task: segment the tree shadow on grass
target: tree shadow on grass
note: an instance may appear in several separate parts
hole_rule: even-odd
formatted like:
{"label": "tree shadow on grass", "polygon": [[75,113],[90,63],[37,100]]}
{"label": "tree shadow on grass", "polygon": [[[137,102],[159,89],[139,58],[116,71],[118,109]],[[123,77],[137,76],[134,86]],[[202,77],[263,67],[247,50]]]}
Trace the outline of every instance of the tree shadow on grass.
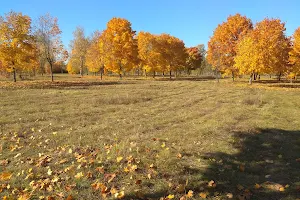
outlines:
{"label": "tree shadow on grass", "polygon": [[208,76],[194,77],[195,76],[187,77],[172,77],[170,80],[170,78],[166,76],[165,78],[161,77],[159,77],[155,80],[160,81],[197,81],[195,82],[200,81],[208,81],[215,80],[216,78],[212,76]]}
{"label": "tree shadow on grass", "polygon": [[[201,157],[209,162],[209,167],[203,171],[199,171],[192,169],[193,174],[202,173],[202,179],[211,180],[215,181],[216,187],[211,188],[213,193],[222,194],[225,196],[230,192],[236,199],[270,199],[274,200],[281,199],[295,199],[300,198],[300,131],[288,131],[277,129],[262,129],[247,133],[239,132],[234,134],[233,142],[233,146],[240,151],[236,154],[228,154],[221,152],[214,152]],[[196,191],[200,186],[192,188]]]}
{"label": "tree shadow on grass", "polygon": [[121,81],[56,81],[52,82],[48,81],[31,81],[27,82],[22,82],[12,83],[4,85],[0,85],[0,88],[5,89],[13,89],[17,88],[22,89],[22,88],[31,89],[91,89],[91,87],[96,86],[118,85],[127,84],[135,84],[135,82],[131,82],[125,81],[127,82]]}

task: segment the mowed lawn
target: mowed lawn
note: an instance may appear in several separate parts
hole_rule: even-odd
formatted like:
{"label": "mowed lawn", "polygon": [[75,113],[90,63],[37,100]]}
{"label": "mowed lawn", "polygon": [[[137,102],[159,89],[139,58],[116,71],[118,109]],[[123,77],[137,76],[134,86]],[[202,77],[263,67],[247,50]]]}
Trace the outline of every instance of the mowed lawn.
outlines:
{"label": "mowed lawn", "polygon": [[23,198],[32,199],[183,199],[294,199],[300,198],[300,88],[271,87],[269,84],[257,83],[249,87],[246,82],[233,82],[222,80],[219,84],[214,80],[198,79],[169,81],[165,80],[92,80],[83,78],[78,81],[39,82],[29,81],[17,82],[16,85],[6,82],[1,82],[0,97],[0,196],[9,199]]}

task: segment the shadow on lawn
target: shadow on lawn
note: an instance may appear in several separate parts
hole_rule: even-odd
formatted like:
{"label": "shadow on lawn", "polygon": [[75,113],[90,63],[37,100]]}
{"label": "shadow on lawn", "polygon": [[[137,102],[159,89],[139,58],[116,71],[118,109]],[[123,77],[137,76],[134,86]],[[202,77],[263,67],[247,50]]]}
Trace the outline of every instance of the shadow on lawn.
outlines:
{"label": "shadow on lawn", "polygon": [[[239,132],[235,133],[232,142],[233,147],[237,149],[239,153],[233,154],[229,154],[221,152],[213,152],[199,157],[210,165],[202,169],[190,167],[190,163],[182,163],[183,170],[176,172],[179,175],[173,178],[180,182],[184,182],[188,176],[189,180],[185,190],[193,190],[195,199],[199,198],[198,194],[201,192],[207,192],[209,199],[226,199],[229,193],[233,195],[232,199],[245,200],[251,199],[276,200],[282,199],[287,200],[294,200],[300,198],[300,131],[288,131],[277,129],[262,129],[251,132]],[[169,191],[158,191],[154,193],[145,194],[142,199],[158,199],[167,195]],[[216,185],[210,188],[208,184],[212,179]],[[137,197],[131,196],[126,196],[125,199],[138,199]],[[188,157],[193,155],[186,154]]]}
{"label": "shadow on lawn", "polygon": [[203,178],[207,180],[214,180],[217,186],[212,191],[224,194],[231,193],[239,199],[295,199],[300,198],[300,131],[288,131],[276,129],[263,129],[248,133],[239,132],[234,134],[233,146],[239,150],[239,153],[231,155],[221,152],[210,153],[202,158],[209,159],[210,166],[203,172]]}
{"label": "shadow on lawn", "polygon": [[48,81],[28,81],[26,82],[22,82],[12,83],[0,85],[1,90],[2,89],[8,89],[13,88],[11,89],[17,88],[38,89],[91,89],[92,86],[97,86],[114,85],[131,84],[135,84],[135,82],[123,81],[56,81],[52,82]]}
{"label": "shadow on lawn", "polygon": [[215,77],[211,76],[206,76],[196,77],[190,76],[192,77],[176,77],[178,78],[172,77],[172,79],[170,79],[170,78],[166,76],[165,78],[159,77],[155,80],[160,81],[206,81],[215,80]]}

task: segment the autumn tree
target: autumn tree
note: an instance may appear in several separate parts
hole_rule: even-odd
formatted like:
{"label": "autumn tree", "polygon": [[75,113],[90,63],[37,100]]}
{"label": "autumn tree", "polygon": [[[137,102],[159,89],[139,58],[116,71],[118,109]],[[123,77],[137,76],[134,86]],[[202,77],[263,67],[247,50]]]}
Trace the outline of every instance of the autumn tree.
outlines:
{"label": "autumn tree", "polygon": [[87,50],[89,46],[89,41],[87,37],[85,37],[84,29],[81,27],[77,27],[73,34],[74,39],[71,42],[70,46],[72,53],[71,55],[72,59],[77,59],[79,63],[80,75],[83,76],[83,71],[85,66],[86,60],[86,56]]}
{"label": "autumn tree", "polygon": [[287,70],[290,47],[290,40],[285,34],[285,24],[278,19],[264,19],[264,20],[256,24],[254,30],[241,40],[237,47],[237,54],[235,58],[235,66],[241,73],[246,74],[250,74],[250,78],[249,82],[251,85],[254,74],[268,73],[276,73],[280,81],[280,76]]}
{"label": "autumn tree", "polygon": [[109,21],[107,25],[107,29],[103,33],[103,38],[100,42],[100,47],[104,54],[104,62],[107,69],[114,72],[119,74],[121,80],[123,71],[130,71],[137,63],[138,48],[137,47],[137,41],[135,37],[135,31],[132,31],[131,24],[128,20],[120,18],[114,18]]}
{"label": "autumn tree", "polygon": [[293,37],[293,42],[292,40],[293,47],[291,51],[290,52],[290,60],[291,68],[289,69],[290,75],[291,77],[292,75],[295,79],[300,73],[300,28],[299,28],[294,32]]}
{"label": "autumn tree", "polygon": [[235,62],[234,59],[236,55],[236,47],[239,42],[248,32],[252,30],[252,24],[251,20],[246,17],[239,14],[228,17],[226,22],[219,25],[215,30],[213,35],[210,39],[208,46],[207,58],[209,63],[214,66],[214,68],[223,73],[227,75],[232,75],[233,81],[235,76],[238,72],[236,67],[234,67]]}
{"label": "autumn tree", "polygon": [[145,76],[147,72],[151,72],[153,73],[153,77],[155,77],[155,72],[160,71],[162,64],[161,62],[163,58],[163,55],[157,39],[158,36],[152,34],[148,32],[139,32],[138,37],[138,54],[140,61],[140,63],[145,71]]}
{"label": "autumn tree", "polygon": [[50,67],[51,81],[53,81],[53,66],[55,62],[59,62],[64,61],[67,59],[68,55],[67,51],[65,50],[61,40],[60,37],[61,31],[58,25],[58,21],[57,18],[53,17],[48,14],[45,15],[40,17],[39,18],[36,24],[35,31],[35,37],[36,39],[39,52],[40,60],[44,59],[49,63]]}
{"label": "autumn tree", "polygon": [[97,31],[95,31],[92,36],[91,40],[90,41],[90,45],[87,50],[86,57],[86,65],[89,71],[92,72],[97,73],[95,72],[100,72],[101,79],[102,81],[102,77],[104,70],[104,56],[103,58],[104,53],[100,51],[104,49],[102,48],[100,48],[100,39],[101,41],[103,36],[102,36],[101,32]]}
{"label": "autumn tree", "polygon": [[30,17],[22,14],[23,13],[17,13],[12,11],[3,17],[0,17],[0,59],[1,63],[6,69],[8,71],[13,73],[13,79],[16,83],[16,71],[32,71],[36,65],[36,50],[33,38],[31,34],[31,21]]}
{"label": "autumn tree", "polygon": [[188,74],[190,74],[190,71],[201,67],[202,62],[203,58],[201,53],[197,47],[189,47],[191,48],[187,48],[187,52],[186,69]]}
{"label": "autumn tree", "polygon": [[[175,37],[168,34],[161,34],[158,39],[159,45],[161,49],[161,53],[163,57],[163,59],[161,65],[161,71],[168,70],[170,75],[170,79],[172,76],[172,71],[176,71],[184,68],[185,64],[186,64],[187,54],[184,42],[181,40]],[[175,75],[176,77],[176,72]]]}

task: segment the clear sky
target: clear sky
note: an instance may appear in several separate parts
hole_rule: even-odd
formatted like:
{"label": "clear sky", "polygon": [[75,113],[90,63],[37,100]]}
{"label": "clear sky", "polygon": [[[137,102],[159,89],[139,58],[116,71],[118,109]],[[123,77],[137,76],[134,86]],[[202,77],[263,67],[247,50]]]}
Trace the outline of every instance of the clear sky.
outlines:
{"label": "clear sky", "polygon": [[133,29],[137,31],[143,30],[153,33],[168,33],[182,39],[188,47],[203,44],[207,45],[209,38],[218,24],[226,20],[229,15],[240,13],[252,19],[254,23],[259,21],[266,17],[275,18],[279,18],[286,23],[287,35],[292,35],[296,28],[300,26],[300,0],[294,0],[285,1],[279,0],[224,0],[226,1],[216,0],[212,1],[206,0],[117,0],[53,0],[49,1],[41,0],[0,0],[0,16],[12,10],[31,16],[33,20],[39,16],[48,13],[58,18],[60,27],[63,32],[62,37],[64,44],[68,47],[69,42],[72,38],[72,33],[78,25],[85,28],[86,34],[89,35],[95,30],[104,30],[107,22],[113,17],[120,17],[128,19],[132,24]]}

